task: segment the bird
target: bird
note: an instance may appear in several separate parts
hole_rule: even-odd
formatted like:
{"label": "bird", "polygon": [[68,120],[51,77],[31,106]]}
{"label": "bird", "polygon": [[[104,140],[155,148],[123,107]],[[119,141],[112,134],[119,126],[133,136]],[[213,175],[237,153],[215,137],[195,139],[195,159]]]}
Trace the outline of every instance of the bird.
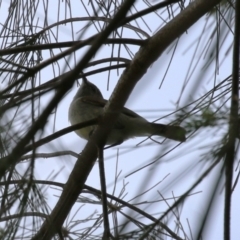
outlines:
{"label": "bird", "polygon": [[[180,142],[184,142],[187,138],[185,136],[186,132],[184,128],[176,125],[168,125],[157,123],[148,122],[147,120],[133,111],[124,107],[120,113],[118,118],[115,123],[108,137],[107,138],[106,145],[114,146],[118,145],[131,138],[138,137],[150,137],[154,135],[159,136]],[[82,83],[79,88],[70,105],[68,113],[69,120],[72,125],[78,124],[90,120],[101,117],[102,116],[104,107],[108,101],[104,99],[100,90],[92,83],[85,78],[87,77],[83,77]],[[97,125],[92,125],[79,129],[75,130],[75,133],[82,138],[86,140],[89,140],[91,136]]]}

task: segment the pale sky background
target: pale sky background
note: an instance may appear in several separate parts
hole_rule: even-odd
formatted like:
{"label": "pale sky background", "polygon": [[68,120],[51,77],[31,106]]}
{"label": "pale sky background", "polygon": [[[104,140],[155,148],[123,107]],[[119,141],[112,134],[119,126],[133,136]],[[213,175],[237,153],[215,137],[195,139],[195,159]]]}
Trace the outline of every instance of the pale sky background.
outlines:
{"label": "pale sky background", "polygon": [[[151,201],[161,199],[157,191],[161,192],[165,198],[181,195],[192,185],[209,165],[204,162],[197,164],[203,159],[202,154],[206,153],[214,140],[214,133],[216,129],[207,128],[189,139],[156,164],[146,168],[126,178],[125,176],[140,167],[146,165],[170,147],[174,147],[177,143],[170,141],[160,145],[149,140],[136,148],[135,146],[145,138],[130,139],[121,145],[105,151],[105,169],[108,188],[108,193],[112,194],[117,162],[117,171],[121,172],[115,193],[117,197],[124,183],[128,183],[125,191],[127,195],[123,200],[128,201],[138,194],[153,186],[158,182],[163,181],[148,193],[135,200],[135,202]],[[174,104],[178,98],[195,48],[189,45],[196,40],[205,23],[204,18],[196,24],[181,38],[175,55],[161,89],[159,87],[172,54],[173,48],[167,50],[152,66],[138,84],[125,105],[151,121],[168,114],[174,108]],[[193,232],[199,220],[203,216],[204,204],[215,177],[213,173],[207,178],[192,192],[201,192],[188,198],[182,210],[181,221],[188,235],[189,231],[186,219],[188,219]],[[45,179],[53,171],[58,172],[60,168],[65,167],[55,180],[65,183],[75,163],[76,158],[66,156],[36,160],[36,179]],[[38,149],[38,152],[50,152],[68,150],[80,153],[86,144],[85,140],[79,138],[74,132],[64,136]],[[218,191],[217,195],[218,199],[214,209],[214,217],[208,220],[210,228],[203,239],[223,239],[223,207],[224,193]],[[196,92],[191,92],[196,74],[192,76],[180,102],[180,108],[189,101],[189,97],[196,99],[213,87],[212,72],[206,75]],[[77,90],[77,83],[74,88],[66,95],[58,107],[55,128],[59,130],[69,126],[68,115],[68,107]],[[108,72],[91,76],[87,79],[99,87],[105,99],[109,98],[119,78],[113,70],[111,74],[109,91],[107,91],[107,82]],[[233,193],[231,233],[232,231],[232,239],[239,239],[239,216],[240,208],[238,202],[240,194],[239,187]],[[216,81],[220,81],[230,75],[232,70],[230,53],[226,58],[224,63],[219,70]],[[86,184],[100,189],[98,164],[95,164]],[[96,205],[85,205],[74,219],[83,219],[97,209],[101,215],[101,207]],[[59,40],[64,41],[69,41],[72,34],[68,25],[59,27]],[[162,202],[161,204],[153,204],[147,209],[148,213],[160,213],[167,209],[166,203]],[[161,20],[152,14],[147,16],[147,22],[153,31],[158,27]],[[56,17],[54,3],[50,1],[48,24],[55,23]],[[57,190],[48,190],[49,205],[53,207],[58,198],[53,195],[60,195]],[[109,57],[109,47],[104,46],[92,61]],[[72,17],[86,16],[85,10],[79,8],[79,2],[77,7],[72,7]],[[43,81],[51,79],[52,74],[51,67],[43,69],[41,77]],[[52,133],[54,121],[54,115],[52,115],[45,130],[44,136]],[[78,32],[85,22],[76,22],[74,26],[74,39],[78,39]],[[174,115],[163,119],[159,122],[168,124],[174,119]],[[127,30],[125,37],[137,36],[131,30]],[[138,9],[146,8],[142,1],[137,2]],[[195,167],[191,171],[178,178],[190,166]],[[122,47],[121,57],[130,58]],[[39,10],[39,21],[43,20],[43,13]],[[62,60],[62,65],[58,73],[62,73],[65,65]],[[81,54],[85,52],[86,48],[77,55],[77,62],[80,58]],[[8,6],[8,2],[4,1],[1,8]],[[224,58],[225,51],[221,51],[220,59]],[[134,54],[138,48],[130,46]],[[47,103],[47,98],[42,98],[42,104]],[[43,61],[49,56],[43,52]],[[232,36],[228,37],[228,45],[232,40]],[[65,18],[64,14],[60,14],[60,20]],[[173,230],[175,225],[171,223],[169,227]],[[84,70],[88,72],[95,67]],[[198,60],[198,52],[194,61]],[[214,173],[220,170],[216,167]],[[174,201],[167,202],[171,205]],[[146,30],[144,24],[142,29]],[[70,61],[72,67],[75,65]],[[163,139],[155,138],[160,141]]]}

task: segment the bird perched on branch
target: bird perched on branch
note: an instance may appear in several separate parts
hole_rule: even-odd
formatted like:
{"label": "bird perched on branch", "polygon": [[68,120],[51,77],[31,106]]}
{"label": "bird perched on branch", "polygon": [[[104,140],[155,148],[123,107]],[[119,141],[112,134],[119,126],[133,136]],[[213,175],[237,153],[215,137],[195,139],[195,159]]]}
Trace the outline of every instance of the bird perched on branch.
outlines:
{"label": "bird perched on branch", "polygon": [[[179,126],[173,125],[167,125],[156,123],[150,123],[144,118],[132,111],[126,108],[123,108],[118,118],[114,124],[113,128],[108,136],[106,144],[113,146],[120,144],[129,138],[149,136],[155,135],[160,136],[181,142],[185,141],[185,129]],[[103,97],[99,89],[85,78],[84,77],[81,85],[73,99],[70,105],[69,112],[69,118],[71,125],[74,125],[80,123],[100,117],[103,113],[104,106],[108,102]],[[88,140],[96,127],[97,125],[87,126],[87,127],[76,130],[76,134],[85,139]]]}

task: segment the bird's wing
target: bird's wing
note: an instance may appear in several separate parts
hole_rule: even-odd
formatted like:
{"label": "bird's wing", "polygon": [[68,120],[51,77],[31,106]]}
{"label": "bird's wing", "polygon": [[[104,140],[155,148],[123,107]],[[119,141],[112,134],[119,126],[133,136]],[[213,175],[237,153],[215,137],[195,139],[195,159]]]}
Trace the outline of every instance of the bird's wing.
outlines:
{"label": "bird's wing", "polygon": [[[82,96],[81,101],[85,103],[92,104],[92,105],[104,108],[106,104],[108,101],[104,99],[94,98],[96,97],[85,96],[87,97],[83,97]],[[127,117],[136,118],[142,118],[141,116],[127,108],[123,107],[122,112],[122,114],[129,116]]]}

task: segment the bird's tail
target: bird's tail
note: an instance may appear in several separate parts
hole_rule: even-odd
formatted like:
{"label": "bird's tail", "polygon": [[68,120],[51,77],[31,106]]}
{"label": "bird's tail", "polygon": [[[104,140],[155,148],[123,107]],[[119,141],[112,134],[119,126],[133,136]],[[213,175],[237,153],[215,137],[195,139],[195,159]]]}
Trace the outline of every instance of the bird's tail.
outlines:
{"label": "bird's tail", "polygon": [[179,126],[172,125],[168,125],[153,123],[151,123],[152,129],[152,135],[156,135],[168,138],[174,140],[178,141],[183,142],[186,140],[186,135],[185,137],[186,132],[185,129]]}

